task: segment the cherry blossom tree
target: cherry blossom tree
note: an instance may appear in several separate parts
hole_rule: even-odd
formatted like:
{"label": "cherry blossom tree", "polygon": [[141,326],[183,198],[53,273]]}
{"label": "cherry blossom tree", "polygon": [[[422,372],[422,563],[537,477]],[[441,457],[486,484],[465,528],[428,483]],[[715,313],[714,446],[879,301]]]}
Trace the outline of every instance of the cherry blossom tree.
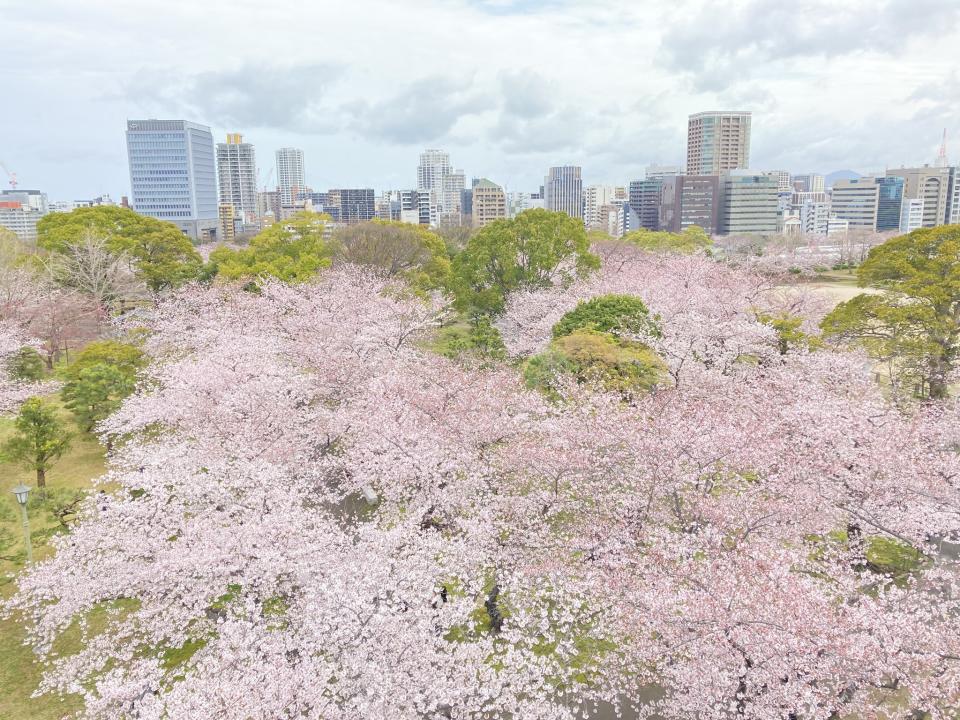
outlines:
{"label": "cherry blossom tree", "polygon": [[[957,561],[941,554],[939,542],[960,532],[960,417],[954,404],[899,409],[887,402],[858,355],[781,345],[763,313],[796,312],[810,328],[816,308],[801,296],[775,291],[764,277],[701,257],[658,256],[613,244],[598,248],[602,270],[568,288],[513,294],[498,325],[514,358],[535,353],[550,341],[552,325],[581,300],[610,293],[640,296],[660,328],[645,339],[668,363],[673,383],[629,402],[588,384],[564,383],[555,401],[523,388],[515,367],[455,362],[429,352],[429,338],[446,313],[443,298],[419,299],[402,283],[350,266],[326,272],[313,284],[291,286],[265,279],[254,294],[231,286],[179,289],[145,317],[152,365],[138,391],[99,429],[116,440],[109,470],[70,535],[56,539],[57,553],[22,576],[8,610],[26,614],[35,650],[50,662],[42,691],[83,693],[86,718],[516,718],[573,719],[609,705],[630,717],[785,719],[878,718],[894,704],[946,720],[960,701],[960,640],[953,626],[960,608]],[[85,636],[81,652],[58,657],[54,641],[76,622]],[[895,568],[874,552],[882,541],[911,560]],[[88,618],[99,608],[109,620],[100,634],[88,630]]]}

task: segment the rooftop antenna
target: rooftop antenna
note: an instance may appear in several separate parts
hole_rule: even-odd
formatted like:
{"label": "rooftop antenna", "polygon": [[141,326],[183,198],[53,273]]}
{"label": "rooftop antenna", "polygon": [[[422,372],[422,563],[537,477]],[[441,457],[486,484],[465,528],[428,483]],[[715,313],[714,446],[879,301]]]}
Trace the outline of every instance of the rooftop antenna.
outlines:
{"label": "rooftop antenna", "polygon": [[943,131],[942,140],[936,162],[936,167],[948,167],[947,152],[947,131],[945,127]]}

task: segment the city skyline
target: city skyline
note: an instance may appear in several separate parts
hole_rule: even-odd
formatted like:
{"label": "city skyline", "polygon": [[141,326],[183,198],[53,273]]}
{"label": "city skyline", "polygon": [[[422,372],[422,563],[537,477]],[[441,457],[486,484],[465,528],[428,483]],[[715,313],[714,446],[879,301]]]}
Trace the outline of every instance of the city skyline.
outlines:
{"label": "city skyline", "polygon": [[[261,150],[261,162],[282,146],[301,147],[307,159],[307,184],[316,187],[411,187],[408,159],[426,147],[444,147],[471,176],[490,177],[508,189],[536,190],[543,168],[567,164],[583,166],[585,183],[617,184],[638,177],[647,164],[680,164],[684,160],[687,116],[707,109],[742,108],[753,110],[752,166],[824,173],[847,168],[865,174],[891,167],[933,162],[944,127],[960,152],[959,83],[949,50],[960,40],[957,8],[938,1],[873,3],[870,23],[849,24],[868,3],[853,0],[841,9],[819,1],[801,18],[769,0],[749,0],[723,10],[690,0],[665,8],[644,2],[625,9],[591,2],[433,1],[398,7],[363,0],[344,9],[337,33],[286,62],[288,17],[268,7],[250,7],[258,22],[238,22],[223,3],[191,4],[174,0],[146,27],[117,2],[108,0],[83,9],[57,0],[44,0],[8,13],[0,33],[7,93],[16,108],[0,119],[0,160],[19,175],[22,187],[41,187],[57,198],[127,194],[125,150],[115,131],[130,118],[187,118],[210,126],[216,139],[237,131]],[[324,9],[303,7],[298,24],[323,24]],[[420,43],[410,29],[430,20],[432,43]],[[564,59],[543,60],[557,44],[577,49]],[[56,106],[71,107],[68,133],[61,127]],[[352,30],[362,28],[369,43],[347,44]],[[104,38],[92,51],[88,37]],[[603,65],[618,72],[597,73]]]}

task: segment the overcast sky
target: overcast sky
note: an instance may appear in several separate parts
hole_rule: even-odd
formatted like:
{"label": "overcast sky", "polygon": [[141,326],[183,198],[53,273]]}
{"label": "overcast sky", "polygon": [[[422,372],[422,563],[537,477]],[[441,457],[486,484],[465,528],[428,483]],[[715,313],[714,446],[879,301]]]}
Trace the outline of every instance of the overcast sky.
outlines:
{"label": "overcast sky", "polygon": [[108,192],[116,198],[129,191],[124,134],[126,118],[184,118],[210,125],[218,142],[227,131],[238,131],[255,144],[263,183],[279,146],[303,147],[308,183],[314,187],[412,188],[420,149],[443,147],[469,176],[486,176],[512,189],[535,189],[549,165],[580,164],[587,183],[623,183],[641,176],[647,163],[683,163],[687,115],[701,110],[742,109],[754,112],[752,162],[754,168],[828,172],[847,168],[863,172],[934,161],[944,127],[952,141],[952,159],[960,162],[960,0],[603,0],[279,0],[0,0],[0,161],[18,173],[22,187],[45,189],[53,199],[81,199]]}

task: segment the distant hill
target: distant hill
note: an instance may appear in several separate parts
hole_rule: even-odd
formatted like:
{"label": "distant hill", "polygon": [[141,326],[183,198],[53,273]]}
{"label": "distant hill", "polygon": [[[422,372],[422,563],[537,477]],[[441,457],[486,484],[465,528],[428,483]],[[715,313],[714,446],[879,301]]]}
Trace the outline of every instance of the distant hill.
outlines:
{"label": "distant hill", "polygon": [[833,186],[835,182],[842,180],[858,179],[863,176],[861,174],[851,170],[839,170],[828,174],[825,177],[825,184],[828,188]]}

